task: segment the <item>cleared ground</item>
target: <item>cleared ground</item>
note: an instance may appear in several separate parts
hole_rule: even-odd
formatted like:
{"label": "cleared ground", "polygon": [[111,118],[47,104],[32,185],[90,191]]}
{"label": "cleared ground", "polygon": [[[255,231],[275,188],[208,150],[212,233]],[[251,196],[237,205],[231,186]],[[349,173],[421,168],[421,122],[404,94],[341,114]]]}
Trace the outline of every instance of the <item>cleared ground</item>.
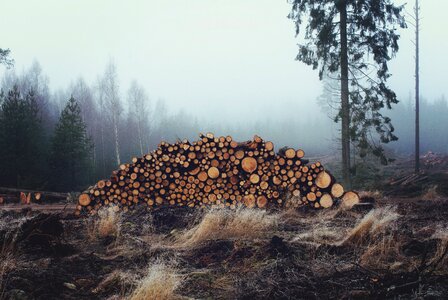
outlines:
{"label": "cleared ground", "polygon": [[368,206],[349,211],[334,209],[322,211],[309,210],[270,212],[255,209],[234,211],[224,210],[201,211],[184,208],[165,208],[149,213],[144,209],[120,215],[104,210],[99,217],[87,219],[73,217],[69,208],[62,211],[63,206],[41,206],[23,210],[1,209],[0,242],[0,297],[7,299],[277,299],[368,298],[418,298],[441,299],[448,294],[448,199],[435,194],[414,198],[387,198],[378,193],[364,193],[364,199],[375,200],[373,211]]}

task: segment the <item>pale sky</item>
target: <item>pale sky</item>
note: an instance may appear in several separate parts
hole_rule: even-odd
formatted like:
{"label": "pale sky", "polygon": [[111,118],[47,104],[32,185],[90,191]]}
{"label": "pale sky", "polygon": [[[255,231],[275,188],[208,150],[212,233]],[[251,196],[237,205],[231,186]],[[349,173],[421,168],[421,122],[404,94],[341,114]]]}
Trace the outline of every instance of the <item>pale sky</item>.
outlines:
{"label": "pale sky", "polygon": [[[170,108],[184,108],[200,116],[213,114],[230,116],[233,112],[238,117],[250,117],[258,111],[273,109],[279,111],[300,105],[304,111],[317,109],[316,98],[322,91],[317,72],[294,59],[298,49],[293,22],[286,17],[291,9],[286,0],[126,0],[0,0],[0,48],[10,48],[18,72],[30,66],[34,59],[38,60],[50,80],[50,89],[64,88],[81,75],[91,84],[102,73],[108,61],[113,58],[117,66],[123,95],[132,79],[137,79],[145,88],[153,100],[164,98]],[[421,0],[422,11],[421,54],[421,92],[430,100],[448,93],[446,74],[448,67],[447,53],[448,45],[448,0]],[[403,32],[398,57],[389,65],[393,76],[389,83],[405,101],[413,88],[414,73],[412,40],[414,31],[411,27]],[[406,9],[411,13],[414,1],[410,1]],[[1,76],[5,69],[2,65],[0,72]]]}

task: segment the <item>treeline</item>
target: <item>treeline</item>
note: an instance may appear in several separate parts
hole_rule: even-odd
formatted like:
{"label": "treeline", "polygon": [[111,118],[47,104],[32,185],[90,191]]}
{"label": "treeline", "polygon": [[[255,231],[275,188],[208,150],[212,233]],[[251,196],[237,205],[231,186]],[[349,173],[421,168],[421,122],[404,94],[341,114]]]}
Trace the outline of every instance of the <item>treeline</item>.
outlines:
{"label": "treeline", "polygon": [[[277,148],[287,146],[304,149],[309,157],[330,154],[336,155],[340,150],[337,143],[339,125],[323,114],[319,116],[316,112],[304,114],[298,102],[296,108],[293,103],[286,109],[275,106],[266,113],[255,113],[244,122],[214,115],[210,117],[199,118],[184,111],[171,111],[163,100],[154,101],[136,80],[128,84],[129,88],[123,89],[118,79],[118,72],[114,64],[110,62],[94,82],[88,83],[80,77],[64,90],[51,91],[48,80],[37,61],[31,67],[18,74],[13,70],[8,70],[0,81],[0,186],[67,191],[78,191],[102,178],[107,178],[118,165],[153,150],[161,140],[172,142],[178,139],[196,139],[199,132],[213,132],[218,135],[231,135],[238,140],[248,140],[256,134],[274,142]],[[447,101],[443,98],[434,102],[423,102],[421,106],[422,151],[448,152],[448,136],[445,131],[448,126],[447,120],[448,110]],[[387,113],[392,118],[399,140],[387,146],[402,153],[413,153],[413,105],[401,103]]]}
{"label": "treeline", "polygon": [[231,135],[240,140],[250,139],[255,134],[259,134],[279,145],[288,145],[318,152],[322,147],[322,143],[331,143],[330,135],[319,140],[315,138],[315,131],[328,132],[329,120],[315,120],[310,122],[294,117],[295,113],[291,110],[278,118],[257,116],[252,120],[245,123],[212,121],[208,119],[200,119],[181,110],[176,112],[170,111],[163,100],[152,101],[144,87],[136,81],[131,82],[128,89],[124,90],[120,87],[117,68],[113,63],[109,63],[94,83],[88,83],[80,77],[64,90],[50,91],[49,81],[38,62],[34,62],[31,67],[18,74],[13,69],[6,72],[2,79],[0,89],[0,186],[67,191],[80,190],[102,178],[107,178],[122,162],[129,162],[132,157],[142,155],[152,150],[163,140],[172,142],[178,139],[197,139],[199,132],[213,131],[217,134]]}
{"label": "treeline", "polygon": [[19,74],[12,70],[6,72],[1,82],[0,105],[0,186],[67,191],[79,190],[100,178],[106,178],[120,163],[129,161],[130,157],[146,153],[155,147],[159,141],[175,136],[176,129],[180,126],[186,131],[190,127],[180,121],[191,119],[177,116],[169,116],[164,101],[151,102],[144,88],[135,81],[131,83],[125,92],[121,91],[116,66],[110,62],[94,84],[87,84],[83,78],[78,79],[66,89],[51,93],[49,86],[49,82],[38,62],[34,62],[30,68]]}

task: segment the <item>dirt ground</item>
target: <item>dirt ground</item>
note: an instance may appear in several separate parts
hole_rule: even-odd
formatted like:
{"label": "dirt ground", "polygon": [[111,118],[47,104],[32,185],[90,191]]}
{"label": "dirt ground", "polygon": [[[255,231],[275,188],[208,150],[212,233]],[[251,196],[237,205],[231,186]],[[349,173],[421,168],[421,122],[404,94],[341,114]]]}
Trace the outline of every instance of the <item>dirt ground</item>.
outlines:
{"label": "dirt ground", "polygon": [[0,299],[128,299],[154,265],[162,262],[170,267],[178,283],[166,298],[181,299],[389,299],[446,299],[448,292],[448,198],[439,196],[409,198],[385,197],[378,193],[364,193],[367,204],[350,211],[335,209],[320,211],[304,209],[297,211],[265,212],[249,220],[239,212],[233,214],[234,220],[246,218],[237,225],[212,225],[217,212],[193,210],[186,208],[164,208],[151,212],[141,209],[120,215],[91,218],[78,218],[73,216],[70,209],[59,206],[43,206],[23,209],[3,207],[0,211]]}

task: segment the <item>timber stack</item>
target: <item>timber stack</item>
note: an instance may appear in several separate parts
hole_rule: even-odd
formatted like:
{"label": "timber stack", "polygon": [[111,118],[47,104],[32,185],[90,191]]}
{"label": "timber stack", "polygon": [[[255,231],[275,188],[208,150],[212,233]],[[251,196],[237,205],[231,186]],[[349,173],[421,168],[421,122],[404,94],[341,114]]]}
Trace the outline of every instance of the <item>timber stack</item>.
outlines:
{"label": "timber stack", "polygon": [[101,207],[112,205],[118,210],[126,211],[141,203],[151,208],[163,206],[173,206],[204,207],[208,206],[236,208],[240,206],[265,208],[311,206],[315,208],[328,208],[341,201],[343,206],[351,206],[359,202],[359,196],[353,192],[345,192],[343,188],[320,162],[310,164],[304,158],[304,151],[290,148],[282,148],[276,153],[272,142],[263,140],[258,136],[254,136],[253,141],[235,142],[231,136],[223,137],[216,137],[212,134],[201,135],[199,140],[191,143],[187,140],[179,141],[173,144],[161,142],[156,150],[140,158],[133,158],[131,163],[120,165],[119,169],[113,172],[109,180],[101,180],[94,186],[80,195],[76,211],[77,215],[87,212],[94,215]]}

